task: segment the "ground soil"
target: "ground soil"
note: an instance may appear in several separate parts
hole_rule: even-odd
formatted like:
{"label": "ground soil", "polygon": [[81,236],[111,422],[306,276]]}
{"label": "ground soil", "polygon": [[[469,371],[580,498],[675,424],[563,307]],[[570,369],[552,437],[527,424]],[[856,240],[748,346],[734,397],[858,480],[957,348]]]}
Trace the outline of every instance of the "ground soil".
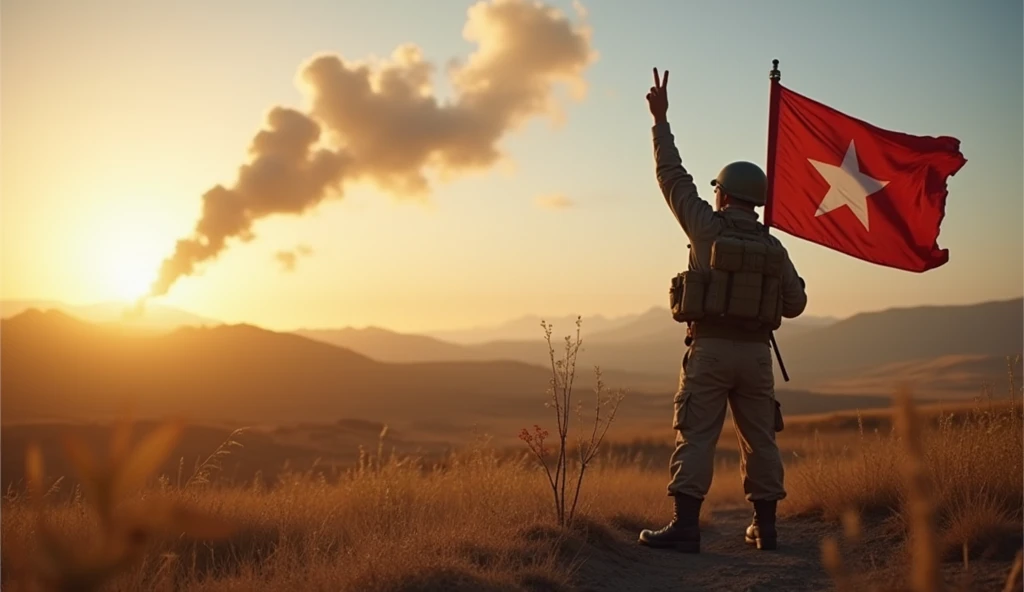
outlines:
{"label": "ground soil", "polygon": [[[793,592],[837,590],[836,584],[822,565],[821,542],[828,535],[842,536],[841,528],[813,518],[799,518],[779,520],[779,549],[772,551],[759,551],[743,542],[743,533],[751,517],[747,509],[729,509],[713,513],[713,524],[703,529],[701,553],[695,555],[640,546],[635,540],[640,528],[663,526],[620,524],[600,537],[588,537],[588,544],[579,549],[575,579],[578,591],[595,592],[626,591],[645,592],[673,591],[744,592],[782,591]],[[866,524],[859,544],[842,542],[843,556],[847,569],[865,584],[877,585],[882,590],[893,590],[904,584],[907,562],[902,538],[894,534],[892,528],[879,521],[875,524]],[[970,560],[970,581],[965,581],[964,563],[950,561],[942,565],[943,576],[951,590],[1002,590],[1012,563],[1012,556]]]}

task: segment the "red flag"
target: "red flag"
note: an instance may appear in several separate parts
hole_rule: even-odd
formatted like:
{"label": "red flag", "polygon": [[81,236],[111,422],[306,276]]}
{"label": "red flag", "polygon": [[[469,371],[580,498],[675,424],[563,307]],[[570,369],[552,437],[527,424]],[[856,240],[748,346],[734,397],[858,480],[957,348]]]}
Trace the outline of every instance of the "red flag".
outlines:
{"label": "red flag", "polygon": [[948,262],[948,249],[939,249],[937,241],[947,196],[946,181],[966,163],[956,138],[916,136],[878,128],[785,88],[776,80],[769,134],[769,201],[765,215],[768,224],[785,232],[869,262],[920,273]]}

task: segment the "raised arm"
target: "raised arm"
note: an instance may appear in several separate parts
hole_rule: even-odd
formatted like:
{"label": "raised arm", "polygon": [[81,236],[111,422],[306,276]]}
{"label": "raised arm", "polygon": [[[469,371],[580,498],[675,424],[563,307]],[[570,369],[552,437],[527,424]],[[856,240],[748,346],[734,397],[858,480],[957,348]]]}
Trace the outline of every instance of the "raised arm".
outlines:
{"label": "raised arm", "polygon": [[690,238],[710,236],[716,234],[718,222],[711,205],[700,197],[692,177],[683,166],[667,118],[667,84],[669,72],[665,72],[664,80],[659,81],[657,67],[654,71],[655,86],[651,87],[647,97],[651,113],[654,118],[655,124],[652,129],[657,180],[668,205],[683,229]]}

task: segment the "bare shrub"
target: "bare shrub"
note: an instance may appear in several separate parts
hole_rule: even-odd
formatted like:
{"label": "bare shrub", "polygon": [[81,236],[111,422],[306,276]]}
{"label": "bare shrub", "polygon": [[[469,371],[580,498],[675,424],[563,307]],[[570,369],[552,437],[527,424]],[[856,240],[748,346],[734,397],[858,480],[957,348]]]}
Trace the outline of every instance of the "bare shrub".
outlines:
{"label": "bare shrub", "polygon": [[[582,320],[579,316],[576,322],[576,335],[574,340],[570,334],[565,337],[564,357],[557,360],[551,338],[553,327],[544,321],[541,322],[548,347],[552,375],[548,390],[550,400],[547,405],[554,409],[557,434],[557,454],[550,465],[549,460],[553,453],[546,443],[549,432],[535,424],[533,433],[524,428],[520,436],[543,468],[552,493],[557,522],[561,527],[571,524],[575,516],[586,469],[595,458],[624,396],[622,391],[607,392],[601,377],[600,368],[595,366],[596,384],[594,391],[593,422],[588,434],[586,428],[581,429],[576,440],[576,457],[572,463],[577,473],[570,478],[570,459],[569,438],[573,388],[576,372],[576,361],[582,342],[580,335]],[[582,401],[576,401],[575,406],[576,415],[580,425],[584,424],[584,414]]]}

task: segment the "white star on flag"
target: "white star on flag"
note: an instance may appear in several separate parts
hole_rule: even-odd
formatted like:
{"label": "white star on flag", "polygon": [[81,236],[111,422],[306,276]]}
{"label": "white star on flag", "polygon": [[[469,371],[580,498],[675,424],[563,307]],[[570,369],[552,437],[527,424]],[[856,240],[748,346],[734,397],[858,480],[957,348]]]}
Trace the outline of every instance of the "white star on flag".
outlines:
{"label": "white star on flag", "polygon": [[876,179],[864,174],[860,171],[854,141],[851,141],[841,165],[837,166],[808,158],[809,161],[829,184],[830,188],[819,205],[815,217],[819,216],[846,205],[863,225],[869,231],[869,222],[866,198],[885,187],[890,182]]}

